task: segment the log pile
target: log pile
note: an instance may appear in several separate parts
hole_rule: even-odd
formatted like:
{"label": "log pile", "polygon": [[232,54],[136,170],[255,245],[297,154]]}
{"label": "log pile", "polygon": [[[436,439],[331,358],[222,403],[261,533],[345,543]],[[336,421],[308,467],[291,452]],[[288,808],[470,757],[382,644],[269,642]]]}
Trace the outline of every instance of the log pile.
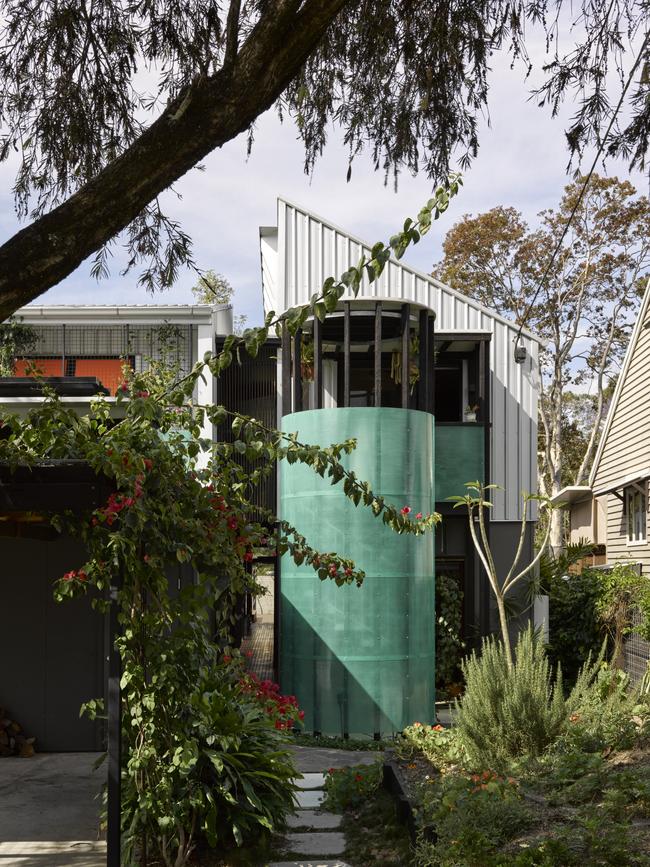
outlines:
{"label": "log pile", "polygon": [[9,713],[4,708],[0,707],[0,757],[6,757],[15,756],[27,758],[35,755],[35,738],[25,736],[19,723],[9,717]]}

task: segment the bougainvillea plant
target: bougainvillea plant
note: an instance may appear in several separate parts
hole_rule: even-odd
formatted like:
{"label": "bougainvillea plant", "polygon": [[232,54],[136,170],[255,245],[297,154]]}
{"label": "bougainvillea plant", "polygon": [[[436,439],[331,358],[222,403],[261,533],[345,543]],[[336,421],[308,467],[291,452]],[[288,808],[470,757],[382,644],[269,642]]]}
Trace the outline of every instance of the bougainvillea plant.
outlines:
{"label": "bougainvillea plant", "polygon": [[[206,366],[217,377],[241,350],[255,356],[273,326],[295,332],[311,315],[324,319],[348,288],[356,295],[363,279],[377,280],[392,253],[400,257],[446,208],[461,180],[452,178],[388,245],[375,244],[369,256],[336,280],[330,277],[309,304],[278,316],[269,312],[264,325],[227,338],[220,354],[207,353],[185,376],[162,364],[138,374],[127,370],[115,402],[99,397],[81,417],[45,389],[45,400],[25,417],[3,416],[0,461],[15,466],[53,460],[81,460],[114,484],[114,492],[93,512],[51,515],[54,526],[83,540],[87,554],[86,562],[76,563],[57,581],[54,590],[57,600],[90,594],[96,607],[107,610],[110,587],[117,587],[119,634],[116,644],[122,659],[123,741],[122,832],[125,866],[154,856],[175,867],[186,864],[199,839],[214,847],[249,841],[257,832],[274,830],[292,808],[294,772],[281,740],[283,731],[301,719],[294,697],[282,697],[270,684],[258,683],[231,664],[230,639],[238,597],[252,585],[250,562],[269,549],[312,567],[320,580],[360,584],[365,576],[357,565],[339,554],[315,550],[297,529],[265,512],[260,523],[251,520],[253,490],[280,460],[303,463],[338,485],[354,505],[366,507],[395,532],[423,534],[440,520],[437,514],[410,516],[410,506],[390,504],[344,464],[355,445],[354,439],[324,447],[311,445],[219,406],[198,406],[194,399],[195,387]],[[206,417],[216,426],[230,420],[236,438],[233,443],[212,443],[202,438],[202,425]],[[102,712],[101,702],[93,699],[85,708],[92,717]],[[242,468],[240,456],[256,460],[253,472]]]}

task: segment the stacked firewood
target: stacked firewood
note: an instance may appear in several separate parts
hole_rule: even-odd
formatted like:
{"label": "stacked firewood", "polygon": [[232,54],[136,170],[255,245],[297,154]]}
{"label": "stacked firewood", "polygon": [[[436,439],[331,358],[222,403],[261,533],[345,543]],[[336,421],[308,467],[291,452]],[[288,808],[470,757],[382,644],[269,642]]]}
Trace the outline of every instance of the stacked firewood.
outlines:
{"label": "stacked firewood", "polygon": [[18,756],[27,758],[33,756],[35,752],[34,744],[36,739],[33,737],[28,737],[23,733],[22,728],[18,722],[10,718],[8,713],[4,708],[0,707],[0,757]]}

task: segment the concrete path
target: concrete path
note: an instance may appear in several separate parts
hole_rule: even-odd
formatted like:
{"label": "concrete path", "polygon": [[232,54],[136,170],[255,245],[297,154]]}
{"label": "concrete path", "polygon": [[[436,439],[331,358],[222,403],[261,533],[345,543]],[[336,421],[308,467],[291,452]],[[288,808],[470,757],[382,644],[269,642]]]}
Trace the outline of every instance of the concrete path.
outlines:
{"label": "concrete path", "polygon": [[293,746],[291,750],[298,770],[301,774],[297,781],[299,787],[297,812],[288,821],[289,833],[285,835],[283,841],[287,849],[301,860],[273,862],[265,867],[351,867],[343,861],[336,859],[344,853],[346,846],[345,835],[339,830],[342,816],[320,809],[325,797],[324,789],[325,771],[330,768],[337,768],[360,764],[372,764],[381,757],[381,753],[370,751],[353,751]]}
{"label": "concrete path", "polygon": [[105,844],[98,841],[98,830],[100,801],[98,796],[105,778],[105,765],[95,771],[91,770],[99,754],[89,753],[42,753],[27,759],[9,757],[0,760],[0,867],[103,867],[105,863]]}

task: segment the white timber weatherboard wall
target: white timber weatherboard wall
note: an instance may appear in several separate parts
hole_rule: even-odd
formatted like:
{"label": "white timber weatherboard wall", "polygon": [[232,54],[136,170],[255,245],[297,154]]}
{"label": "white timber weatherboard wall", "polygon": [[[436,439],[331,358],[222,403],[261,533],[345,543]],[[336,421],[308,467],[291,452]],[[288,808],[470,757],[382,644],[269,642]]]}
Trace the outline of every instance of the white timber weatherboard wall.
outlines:
{"label": "white timber weatherboard wall", "polygon": [[[453,333],[490,332],[491,399],[491,481],[503,486],[504,490],[493,491],[491,519],[497,521],[518,521],[521,516],[521,491],[537,491],[537,406],[538,384],[537,363],[540,340],[525,330],[520,341],[528,355],[523,365],[514,362],[514,342],[517,330],[513,323],[424,273],[411,268],[403,261],[391,260],[377,282],[372,284],[364,277],[358,298],[379,298],[414,302],[431,307],[436,313],[436,334]],[[263,227],[260,231],[261,259],[265,311],[283,312],[293,306],[308,303],[313,293],[319,291],[328,276],[338,277],[351,265],[355,265],[363,254],[369,255],[371,246],[305,209],[279,198],[277,227]],[[529,518],[535,519],[537,513],[533,510]]]}
{"label": "white timber weatherboard wall", "polygon": [[[590,481],[594,496],[600,491],[607,491],[636,476],[643,477],[639,483],[644,487],[648,503],[648,477],[650,473],[650,328],[645,327],[650,315],[650,286],[649,282],[619,377],[599,448],[596,455]],[[607,559],[610,563],[628,559],[642,563],[644,574],[650,574],[650,529],[646,510],[646,539],[644,543],[627,541],[627,529],[622,500],[613,493],[605,493],[599,498],[607,503]],[[616,493],[622,494],[622,487]]]}

